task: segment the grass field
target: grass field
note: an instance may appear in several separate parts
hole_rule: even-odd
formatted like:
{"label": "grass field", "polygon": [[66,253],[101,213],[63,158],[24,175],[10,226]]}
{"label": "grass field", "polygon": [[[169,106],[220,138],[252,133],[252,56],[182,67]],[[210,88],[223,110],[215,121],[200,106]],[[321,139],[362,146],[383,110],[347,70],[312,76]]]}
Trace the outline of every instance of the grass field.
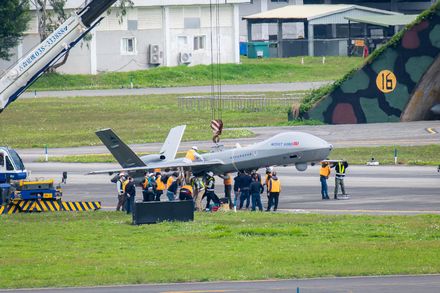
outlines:
{"label": "grass field", "polygon": [[[184,111],[179,108],[176,95],[150,95],[152,96],[114,97],[94,97],[23,99],[11,104],[0,116],[0,145],[8,145],[15,148],[42,147],[46,145],[50,147],[59,147],[93,145],[101,143],[95,135],[95,131],[102,128],[112,128],[128,143],[160,142],[164,140],[170,128],[184,123],[188,126],[183,139],[188,141],[197,140],[210,140],[213,136],[209,125],[212,115],[210,111]],[[267,126],[281,124],[287,122],[287,108],[274,107],[261,112],[237,111],[225,111],[222,116],[226,128],[233,128],[249,126]],[[225,130],[221,138],[231,138],[246,137],[254,135],[248,130]],[[275,95],[281,96],[281,93],[267,93],[268,98]]]}
{"label": "grass field", "polygon": [[225,280],[245,280],[283,278],[302,278],[328,276],[341,276],[440,273],[440,215],[406,216],[373,216],[274,214],[268,213],[209,213],[197,214],[194,223],[164,223],[153,225],[131,226],[129,217],[122,213],[106,212],[61,213],[17,214],[10,216],[2,216],[0,251],[1,275],[0,288],[82,286],[117,284],[133,284],[153,282],[175,282]]}
{"label": "grass field", "polygon": [[394,149],[397,148],[398,160],[398,164],[419,165],[440,165],[440,144],[436,145],[416,146],[396,146],[364,147],[342,148],[336,148],[331,152],[330,157],[332,159],[344,159],[353,164],[358,164],[363,165],[373,157],[383,165],[387,165],[394,164]]}
{"label": "grass field", "polygon": [[[301,66],[301,57],[289,58],[249,59],[245,57],[241,59],[242,64],[224,64],[220,65],[222,84],[245,84],[311,81],[334,80],[341,77],[347,72],[361,64],[364,59],[353,57],[326,57],[326,63],[322,65],[322,57],[304,57],[305,64]],[[166,87],[211,85],[212,81],[211,66],[207,65],[194,66],[162,67],[148,70],[125,72],[102,73],[97,75],[75,75],[51,74],[43,76],[32,86],[30,90],[61,90],[84,89],[97,89],[129,87],[132,82],[134,87]],[[218,72],[216,66],[214,71]]]}

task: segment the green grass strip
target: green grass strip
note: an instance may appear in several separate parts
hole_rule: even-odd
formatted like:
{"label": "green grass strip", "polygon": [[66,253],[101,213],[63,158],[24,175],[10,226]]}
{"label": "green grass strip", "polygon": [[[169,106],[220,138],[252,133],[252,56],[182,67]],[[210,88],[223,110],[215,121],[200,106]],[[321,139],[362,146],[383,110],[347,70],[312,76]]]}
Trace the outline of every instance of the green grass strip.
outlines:
{"label": "green grass strip", "polygon": [[103,285],[226,280],[252,280],[259,279],[402,274],[423,274],[440,273],[440,215],[403,216],[372,216],[281,214],[257,213],[229,213],[197,214],[194,223],[164,223],[153,225],[131,226],[129,217],[121,212],[93,212],[22,214],[2,216],[0,252],[1,273],[0,288],[87,286]]}
{"label": "green grass strip", "polygon": [[[29,90],[58,90],[91,89],[129,88],[132,82],[134,88],[153,87],[203,86],[212,84],[211,75],[212,65],[198,65],[196,66],[159,67],[152,69],[127,72],[111,72],[94,75],[72,75],[52,73],[43,75]],[[357,66],[362,62],[362,58],[334,57],[327,57],[324,65],[321,57],[304,57],[304,62],[302,66],[300,57],[288,58],[253,59],[242,57],[242,64],[221,64],[221,78],[222,84],[250,84],[332,80],[342,76],[351,69]],[[217,73],[217,65],[214,65],[214,72]]]}
{"label": "green grass strip", "polygon": [[381,164],[384,165],[389,165],[394,164],[394,150],[397,149],[397,164],[416,165],[440,165],[440,158],[438,154],[440,153],[440,145],[426,145],[422,146],[390,146],[368,147],[337,148],[335,148],[330,155],[330,159],[344,159],[353,164],[363,165],[372,158],[373,158]]}

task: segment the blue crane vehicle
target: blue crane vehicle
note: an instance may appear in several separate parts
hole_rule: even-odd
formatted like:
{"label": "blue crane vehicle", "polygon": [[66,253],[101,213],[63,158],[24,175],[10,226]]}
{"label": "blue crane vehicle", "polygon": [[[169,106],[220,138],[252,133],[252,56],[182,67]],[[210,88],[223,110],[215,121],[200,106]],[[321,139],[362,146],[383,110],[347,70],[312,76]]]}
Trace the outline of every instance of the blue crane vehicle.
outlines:
{"label": "blue crane vehicle", "polygon": [[18,212],[34,212],[57,211],[83,211],[100,209],[102,203],[98,202],[86,202],[82,201],[74,202],[68,202],[62,201],[62,190],[60,185],[55,185],[54,179],[44,180],[29,180],[29,174],[24,165],[22,160],[17,152],[13,149],[6,147],[0,147],[0,214],[10,214]]}

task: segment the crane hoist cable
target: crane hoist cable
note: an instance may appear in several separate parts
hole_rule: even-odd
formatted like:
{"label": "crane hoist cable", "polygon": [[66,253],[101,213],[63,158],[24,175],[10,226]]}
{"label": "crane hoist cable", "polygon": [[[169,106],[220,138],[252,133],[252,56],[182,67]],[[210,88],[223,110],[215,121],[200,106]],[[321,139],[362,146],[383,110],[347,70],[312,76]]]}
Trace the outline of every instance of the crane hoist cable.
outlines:
{"label": "crane hoist cable", "polygon": [[[214,6],[212,0],[210,0],[210,40],[211,48],[210,46],[211,58],[211,128],[213,131],[213,142],[218,144],[223,127],[222,114],[222,106],[221,73],[221,45],[220,22],[220,2],[221,1],[217,0]],[[216,59],[214,62],[214,17],[215,19],[215,33]],[[213,10],[215,9],[215,15]]]}
{"label": "crane hoist cable", "polygon": [[211,120],[214,120],[216,117],[215,96],[215,92],[214,71],[214,59],[213,48],[214,44],[213,41],[214,37],[213,32],[213,8],[212,1],[210,0],[210,7],[209,5],[210,11],[210,55],[211,63],[210,61],[211,77]]}
{"label": "crane hoist cable", "polygon": [[217,13],[216,22],[217,50],[217,75],[218,93],[219,105],[218,110],[219,114],[218,112],[219,119],[222,119],[222,82],[221,61],[221,38],[220,27],[221,29],[220,22],[220,0],[217,0],[217,7],[216,11]]}

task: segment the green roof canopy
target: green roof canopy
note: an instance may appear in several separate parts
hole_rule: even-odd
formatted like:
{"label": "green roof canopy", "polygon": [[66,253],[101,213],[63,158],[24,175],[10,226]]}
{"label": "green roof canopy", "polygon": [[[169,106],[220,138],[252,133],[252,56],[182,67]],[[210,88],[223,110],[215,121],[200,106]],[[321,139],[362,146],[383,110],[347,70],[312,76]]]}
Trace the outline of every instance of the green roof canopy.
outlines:
{"label": "green roof canopy", "polygon": [[372,15],[370,16],[349,17],[345,17],[347,20],[356,22],[360,23],[364,23],[381,26],[387,27],[392,26],[402,25],[406,25],[412,22],[416,19],[418,15]]}

